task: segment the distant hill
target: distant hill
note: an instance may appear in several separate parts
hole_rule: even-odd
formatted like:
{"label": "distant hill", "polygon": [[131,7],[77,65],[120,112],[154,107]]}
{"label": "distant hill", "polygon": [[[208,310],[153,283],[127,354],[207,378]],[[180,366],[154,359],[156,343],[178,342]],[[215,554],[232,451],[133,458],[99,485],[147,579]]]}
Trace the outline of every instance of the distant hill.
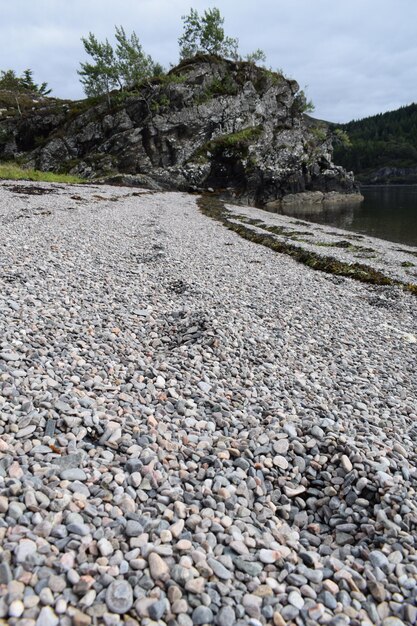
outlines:
{"label": "distant hill", "polygon": [[335,144],[334,161],[347,169],[352,170],[359,181],[369,183],[417,183],[417,104],[414,103],[394,111],[376,115],[341,125],[331,125],[345,131],[349,137],[351,145]]}

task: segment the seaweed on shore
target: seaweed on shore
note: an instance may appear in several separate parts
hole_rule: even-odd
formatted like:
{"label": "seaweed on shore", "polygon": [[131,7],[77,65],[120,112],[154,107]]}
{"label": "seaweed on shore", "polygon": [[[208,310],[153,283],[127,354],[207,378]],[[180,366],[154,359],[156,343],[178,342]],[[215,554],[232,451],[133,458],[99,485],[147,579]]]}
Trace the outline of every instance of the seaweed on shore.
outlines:
{"label": "seaweed on shore", "polygon": [[[218,196],[211,194],[200,195],[197,201],[200,210],[207,216],[215,219],[231,230],[248,240],[267,247],[279,253],[287,254],[294,259],[312,269],[335,275],[347,277],[365,283],[384,286],[398,286],[417,296],[417,285],[396,280],[365,264],[343,262],[331,256],[323,256],[315,252],[309,251],[292,243],[280,241],[271,233],[266,234],[256,231],[248,225],[252,220],[248,218],[243,222],[235,215],[226,209],[224,201]],[[260,220],[254,220],[253,226],[258,226]]]}

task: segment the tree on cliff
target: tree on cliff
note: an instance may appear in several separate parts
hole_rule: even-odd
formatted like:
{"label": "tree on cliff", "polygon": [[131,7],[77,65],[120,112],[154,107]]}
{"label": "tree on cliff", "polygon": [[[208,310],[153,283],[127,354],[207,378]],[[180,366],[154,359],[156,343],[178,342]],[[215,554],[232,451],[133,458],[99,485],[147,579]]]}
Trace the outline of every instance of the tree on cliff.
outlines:
{"label": "tree on cliff", "polygon": [[18,93],[27,93],[45,96],[51,94],[51,88],[49,90],[46,82],[39,84],[35,83],[33,79],[33,71],[30,69],[26,69],[20,77],[14,71],[10,69],[5,71],[0,71],[0,89],[3,89]]}
{"label": "tree on cliff", "polygon": [[[238,50],[239,39],[226,36],[223,28],[224,20],[218,8],[214,8],[205,11],[201,17],[196,10],[191,8],[189,15],[182,17],[183,23],[183,34],[178,41],[180,49],[180,60],[190,58],[199,53],[217,55],[235,60],[243,60]],[[264,64],[266,60],[266,56],[263,50],[258,49],[253,52],[245,55],[244,59],[255,64]]]}
{"label": "tree on cliff", "polygon": [[160,64],[155,64],[150,56],[145,54],[139,40],[135,32],[129,37],[122,26],[115,28],[115,38],[117,42],[116,49],[111,45],[107,39],[101,43],[91,31],[87,37],[82,39],[85,51],[92,58],[92,62],[81,63],[81,68],[78,73],[85,92],[87,96],[94,96],[106,94],[110,103],[110,92],[118,86],[121,90],[132,88],[142,80],[151,76],[160,71]]}
{"label": "tree on cliff", "polygon": [[226,36],[223,28],[224,20],[220,13],[219,8],[207,9],[201,17],[196,9],[191,9],[189,15],[182,17],[184,25],[184,30],[183,34],[178,41],[180,48],[180,56],[181,60],[194,56],[198,53],[210,54],[214,54],[233,59],[238,58],[238,39]]}

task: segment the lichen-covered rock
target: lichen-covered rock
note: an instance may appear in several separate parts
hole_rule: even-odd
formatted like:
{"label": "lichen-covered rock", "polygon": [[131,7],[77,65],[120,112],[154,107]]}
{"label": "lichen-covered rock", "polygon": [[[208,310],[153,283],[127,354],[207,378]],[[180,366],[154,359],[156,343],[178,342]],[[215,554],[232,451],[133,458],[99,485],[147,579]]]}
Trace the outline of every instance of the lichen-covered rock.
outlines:
{"label": "lichen-covered rock", "polygon": [[246,62],[234,62],[211,56],[199,56],[180,64],[164,77],[146,82],[134,93],[113,94],[111,107],[104,101],[94,105],[87,102],[58,105],[54,101],[53,110],[42,114],[37,110],[8,126],[7,143],[0,138],[0,155],[26,153],[31,164],[43,170],[68,171],[88,177],[122,174],[143,177],[159,188],[190,190],[213,188],[227,191],[228,195],[243,203],[262,204],[278,200],[287,195],[310,191],[356,193],[353,175],[332,163],[331,139],[325,123],[314,120],[303,113],[304,101],[296,81]]}

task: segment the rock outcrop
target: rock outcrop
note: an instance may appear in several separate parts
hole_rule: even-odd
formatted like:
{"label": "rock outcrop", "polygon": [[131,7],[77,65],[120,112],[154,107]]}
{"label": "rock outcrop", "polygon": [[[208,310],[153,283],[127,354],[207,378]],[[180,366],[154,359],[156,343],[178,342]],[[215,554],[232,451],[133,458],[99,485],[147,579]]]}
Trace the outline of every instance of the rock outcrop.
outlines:
{"label": "rock outcrop", "polygon": [[296,82],[247,62],[234,62],[215,57],[201,56],[180,64],[166,76],[143,84],[137,92],[113,94],[111,108],[105,101],[58,102],[46,103],[20,118],[2,120],[0,128],[0,159],[16,157],[41,170],[65,171],[91,178],[125,174],[150,186],[183,190],[220,189],[244,203],[261,204],[277,201],[288,194],[310,191],[335,192],[354,195],[357,191],[352,174],[333,164],[331,138],[326,124],[304,115],[305,99]]}

